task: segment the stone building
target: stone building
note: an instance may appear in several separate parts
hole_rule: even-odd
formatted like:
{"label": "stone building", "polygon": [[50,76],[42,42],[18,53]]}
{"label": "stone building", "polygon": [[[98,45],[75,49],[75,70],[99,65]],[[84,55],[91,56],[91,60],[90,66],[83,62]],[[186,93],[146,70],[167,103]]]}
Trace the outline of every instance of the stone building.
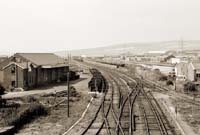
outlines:
{"label": "stone building", "polygon": [[64,59],[54,54],[50,53],[16,53],[7,60],[0,64],[0,81],[6,90],[12,90],[16,88],[20,88],[26,90],[40,86],[58,82],[65,81],[67,80],[67,72],[69,72],[69,68]]}

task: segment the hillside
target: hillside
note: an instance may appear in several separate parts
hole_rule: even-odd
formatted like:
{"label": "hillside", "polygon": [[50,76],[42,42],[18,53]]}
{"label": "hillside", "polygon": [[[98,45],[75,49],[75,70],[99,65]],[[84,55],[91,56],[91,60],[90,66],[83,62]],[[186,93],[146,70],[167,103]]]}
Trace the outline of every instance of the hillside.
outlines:
{"label": "hillside", "polygon": [[[73,56],[78,56],[82,55],[91,56],[96,56],[113,55],[128,54],[141,54],[146,53],[149,51],[162,51],[177,50],[181,50],[181,42],[179,41],[166,41],[168,42],[163,42],[145,43],[131,43],[114,45],[102,47],[96,48],[87,49],[77,50],[71,50],[70,53]],[[200,41],[184,41],[183,44],[183,50],[196,50],[200,49]],[[66,56],[67,52],[65,51],[61,51],[59,52],[54,52],[58,55],[62,56]]]}

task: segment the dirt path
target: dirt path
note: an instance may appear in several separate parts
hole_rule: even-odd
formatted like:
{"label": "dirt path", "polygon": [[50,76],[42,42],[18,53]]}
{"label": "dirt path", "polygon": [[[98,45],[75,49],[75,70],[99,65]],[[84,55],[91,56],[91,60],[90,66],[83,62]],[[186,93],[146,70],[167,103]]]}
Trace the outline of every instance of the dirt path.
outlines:
{"label": "dirt path", "polygon": [[[67,90],[67,83],[61,83],[63,84],[59,84],[43,87],[36,89],[30,90],[30,91],[14,92],[10,92],[2,96],[3,99],[7,99],[18,98],[27,96],[36,95],[42,95],[54,93],[61,92]],[[80,82],[86,79],[88,79],[88,75],[82,75],[82,77],[78,80],[70,82],[70,83],[72,86],[76,86],[78,82]]]}
{"label": "dirt path", "polygon": [[192,127],[185,121],[183,120],[185,119],[183,115],[182,115],[177,111],[176,111],[175,107],[176,109],[176,104],[173,103],[173,98],[175,97],[171,96],[170,96],[163,94],[155,92],[154,91],[154,96],[159,102],[161,106],[165,108],[167,114],[171,117],[173,122],[174,122],[181,133],[183,135],[197,135],[192,129]]}

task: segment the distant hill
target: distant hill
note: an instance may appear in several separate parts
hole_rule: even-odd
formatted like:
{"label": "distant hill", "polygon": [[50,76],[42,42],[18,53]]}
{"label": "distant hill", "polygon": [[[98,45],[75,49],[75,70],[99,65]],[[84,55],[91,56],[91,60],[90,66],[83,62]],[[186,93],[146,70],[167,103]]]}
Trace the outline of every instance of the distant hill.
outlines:
{"label": "distant hill", "polygon": [[[176,51],[181,50],[181,42],[179,41],[168,41],[164,42],[160,42],[144,43],[132,43],[120,44],[102,47],[96,48],[87,49],[75,50],[71,50],[70,53],[73,56],[81,56],[79,55],[94,56],[114,55],[127,54],[131,54],[129,55],[136,54],[141,54],[146,53],[150,51],[161,51],[178,50]],[[183,50],[200,50],[200,40],[196,40],[192,41],[184,41],[183,44]],[[61,51],[59,52],[55,52],[55,54],[65,57],[67,53],[66,51]]]}

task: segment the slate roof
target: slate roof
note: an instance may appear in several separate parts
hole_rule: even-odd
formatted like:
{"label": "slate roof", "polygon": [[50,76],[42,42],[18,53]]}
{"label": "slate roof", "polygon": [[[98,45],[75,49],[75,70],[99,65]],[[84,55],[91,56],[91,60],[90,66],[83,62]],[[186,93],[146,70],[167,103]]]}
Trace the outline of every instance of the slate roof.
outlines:
{"label": "slate roof", "polygon": [[14,65],[12,64],[19,66],[17,67],[21,67],[23,69],[27,69],[28,67],[27,63],[22,63],[10,62],[9,64],[2,68],[4,69],[10,66],[10,65]]}
{"label": "slate roof", "polygon": [[200,69],[200,63],[198,62],[194,62],[192,63],[194,68],[195,69]]}
{"label": "slate roof", "polygon": [[53,67],[61,65],[62,66],[66,65],[65,62],[66,61],[62,58],[52,53],[16,53],[15,56],[20,56],[34,64],[38,66],[51,66]]}

